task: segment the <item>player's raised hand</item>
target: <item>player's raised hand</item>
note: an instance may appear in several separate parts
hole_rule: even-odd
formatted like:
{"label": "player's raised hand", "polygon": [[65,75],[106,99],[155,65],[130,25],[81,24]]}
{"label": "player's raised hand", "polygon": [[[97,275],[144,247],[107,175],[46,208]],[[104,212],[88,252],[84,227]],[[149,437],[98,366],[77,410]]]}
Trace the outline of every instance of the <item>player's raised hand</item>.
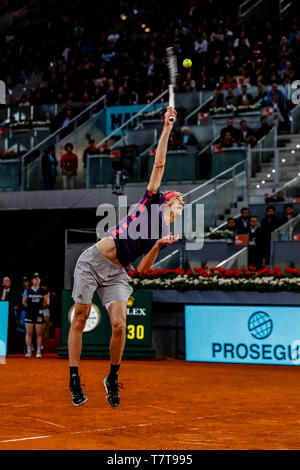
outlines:
{"label": "player's raised hand", "polygon": [[156,246],[159,248],[160,248],[165,245],[172,244],[178,241],[179,237],[179,235],[176,236],[178,237],[174,237],[174,236],[170,231],[169,235],[166,236],[160,239],[156,242]]}
{"label": "player's raised hand", "polygon": [[[177,112],[175,109],[168,105],[167,110],[164,116],[164,122],[166,127],[173,127],[174,123],[176,122]],[[170,117],[174,118],[174,120],[171,120],[170,122]]]}

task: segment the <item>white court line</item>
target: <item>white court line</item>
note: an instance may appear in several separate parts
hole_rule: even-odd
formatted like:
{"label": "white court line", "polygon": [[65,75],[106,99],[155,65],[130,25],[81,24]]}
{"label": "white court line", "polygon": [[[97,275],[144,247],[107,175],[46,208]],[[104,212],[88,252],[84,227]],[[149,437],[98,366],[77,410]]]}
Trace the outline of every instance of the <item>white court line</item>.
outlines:
{"label": "white court line", "polygon": [[0,443],[4,443],[20,441],[30,440],[39,439],[40,439],[52,437],[54,436],[37,436],[35,437],[31,437],[15,439],[5,440],[0,441]]}
{"label": "white court line", "polygon": [[[68,434],[72,435],[79,434],[83,434],[99,432],[114,431],[116,430],[123,429],[141,427],[152,426],[156,424],[158,425],[165,424],[173,424],[173,422],[166,422],[162,423],[144,423],[133,425],[127,425],[116,427],[105,428],[88,430],[73,432],[65,432]],[[58,435],[54,434],[53,435],[49,435],[32,437],[4,440],[0,441],[0,444],[5,443],[21,441],[38,439],[53,438],[58,437],[56,436]]]}
{"label": "white court line", "polygon": [[32,419],[38,421],[42,423],[51,425],[57,427],[61,428],[65,428],[66,426],[61,425],[51,422],[43,420],[38,418],[28,416],[30,417],[27,418]]}
{"label": "white court line", "polygon": [[[105,432],[131,428],[151,426],[158,425],[173,424],[177,423],[173,421],[168,422],[152,423],[144,423],[133,425],[126,425],[117,427],[113,427],[97,429],[88,430],[73,432],[64,432],[71,435],[80,434],[84,434],[96,432]],[[15,439],[4,440],[0,441],[0,444],[3,443],[15,442],[29,440],[39,439],[52,438],[58,436],[54,434],[53,435],[49,435],[32,437]],[[197,420],[203,419],[207,419],[219,417],[224,417],[224,415],[213,415],[204,417],[202,416],[191,418],[192,420],[199,419]],[[242,414],[242,412],[236,412],[236,414]]]}
{"label": "white court line", "polygon": [[150,405],[146,405],[149,407],[158,409],[164,411],[169,412],[167,413],[177,414],[177,412],[173,410],[166,409],[158,406]]}

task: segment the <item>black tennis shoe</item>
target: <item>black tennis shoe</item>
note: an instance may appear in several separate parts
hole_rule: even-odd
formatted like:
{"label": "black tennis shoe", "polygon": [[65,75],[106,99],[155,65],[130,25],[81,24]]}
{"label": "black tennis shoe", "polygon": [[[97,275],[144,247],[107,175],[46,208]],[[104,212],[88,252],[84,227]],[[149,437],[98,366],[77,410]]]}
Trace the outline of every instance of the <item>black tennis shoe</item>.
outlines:
{"label": "black tennis shoe", "polygon": [[86,402],[87,398],[83,391],[81,387],[80,380],[81,379],[77,376],[73,376],[75,377],[71,377],[69,386],[70,388],[73,403],[75,406],[79,406]]}
{"label": "black tennis shoe", "polygon": [[119,407],[120,399],[119,395],[119,391],[120,389],[124,389],[124,386],[116,380],[113,384],[109,382],[109,378],[107,375],[104,380],[104,385],[106,392],[106,399],[108,403],[111,407],[115,409]]}

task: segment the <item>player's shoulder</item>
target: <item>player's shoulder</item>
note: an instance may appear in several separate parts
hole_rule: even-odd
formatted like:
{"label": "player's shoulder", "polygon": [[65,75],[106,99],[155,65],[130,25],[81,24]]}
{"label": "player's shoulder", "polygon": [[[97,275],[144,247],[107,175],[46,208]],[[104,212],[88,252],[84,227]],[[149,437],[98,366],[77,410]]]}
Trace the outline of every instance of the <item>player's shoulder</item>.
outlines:
{"label": "player's shoulder", "polygon": [[165,197],[163,192],[159,189],[154,193],[150,192],[147,187],[146,190],[142,199],[143,202],[143,200],[146,202],[161,204],[164,202]]}

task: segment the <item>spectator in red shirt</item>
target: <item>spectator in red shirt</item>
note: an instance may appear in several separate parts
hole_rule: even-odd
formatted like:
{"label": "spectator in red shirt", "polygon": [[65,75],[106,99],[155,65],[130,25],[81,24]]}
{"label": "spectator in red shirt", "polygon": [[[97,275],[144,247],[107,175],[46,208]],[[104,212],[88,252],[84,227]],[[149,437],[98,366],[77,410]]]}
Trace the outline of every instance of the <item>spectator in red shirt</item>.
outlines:
{"label": "spectator in red shirt", "polygon": [[78,156],[73,153],[73,144],[68,142],[65,146],[66,153],[62,155],[61,160],[61,165],[63,177],[63,189],[74,189],[75,187],[76,178],[78,165]]}

